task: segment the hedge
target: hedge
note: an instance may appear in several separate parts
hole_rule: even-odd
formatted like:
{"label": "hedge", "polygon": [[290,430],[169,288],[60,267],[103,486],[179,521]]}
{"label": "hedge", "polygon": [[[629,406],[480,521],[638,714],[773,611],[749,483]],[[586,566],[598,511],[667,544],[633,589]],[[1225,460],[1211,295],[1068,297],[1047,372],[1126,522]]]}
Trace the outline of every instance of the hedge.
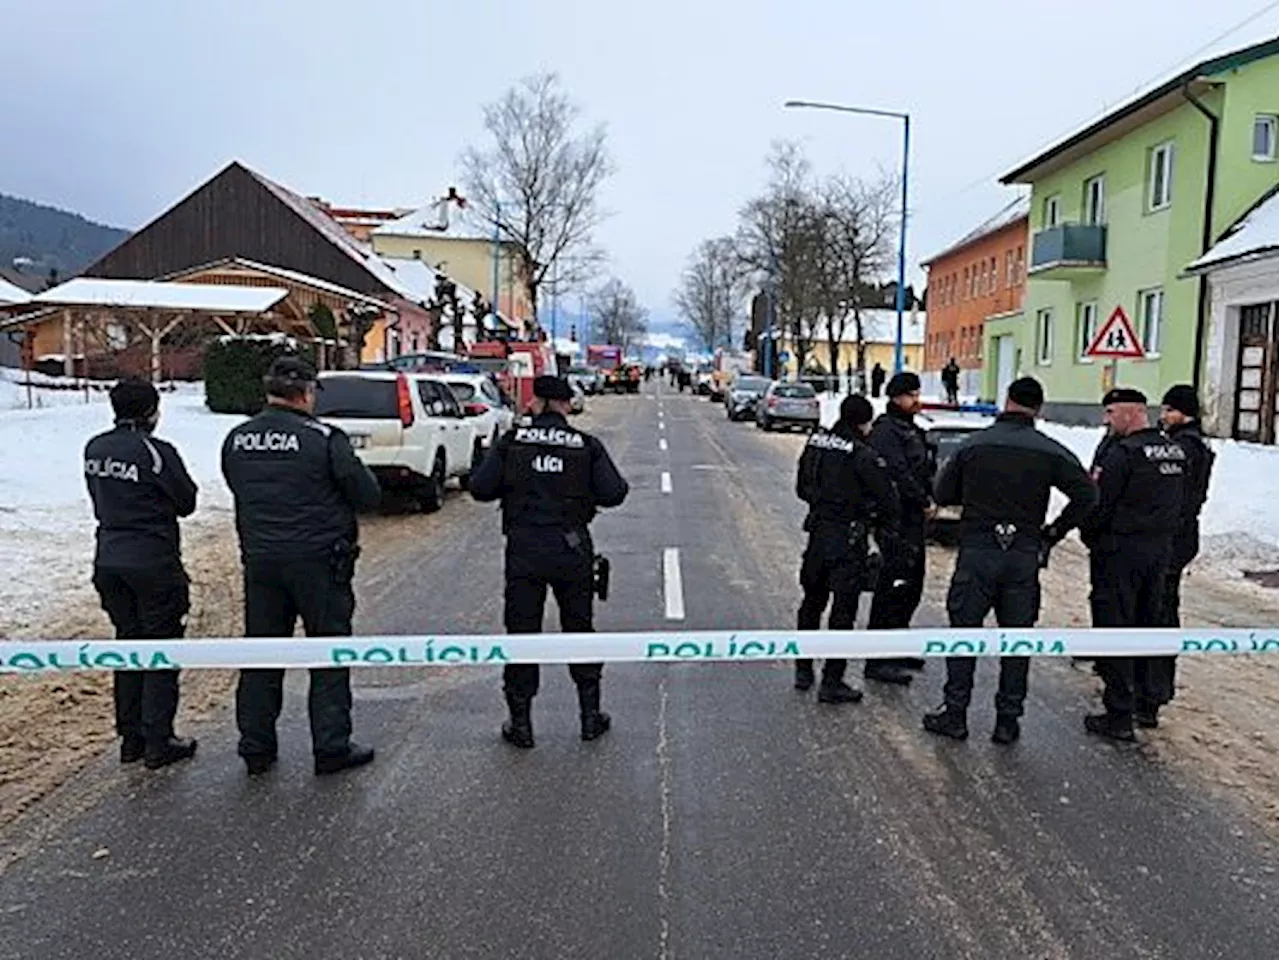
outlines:
{"label": "hedge", "polygon": [[252,415],[260,411],[265,404],[263,378],[272,362],[279,356],[293,354],[300,355],[314,363],[314,349],[309,345],[301,345],[291,338],[282,335],[226,337],[211,341],[206,348],[203,365],[207,407],[213,412]]}

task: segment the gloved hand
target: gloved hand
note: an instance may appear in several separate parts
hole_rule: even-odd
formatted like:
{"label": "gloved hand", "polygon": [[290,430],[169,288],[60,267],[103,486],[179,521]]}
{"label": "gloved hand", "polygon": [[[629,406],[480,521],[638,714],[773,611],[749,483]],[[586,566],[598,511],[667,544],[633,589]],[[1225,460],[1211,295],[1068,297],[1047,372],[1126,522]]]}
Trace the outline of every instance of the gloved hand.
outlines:
{"label": "gloved hand", "polygon": [[1038,565],[1041,570],[1047,568],[1052,549],[1063,537],[1052,523],[1042,528],[1040,536],[1040,544],[1038,552]]}

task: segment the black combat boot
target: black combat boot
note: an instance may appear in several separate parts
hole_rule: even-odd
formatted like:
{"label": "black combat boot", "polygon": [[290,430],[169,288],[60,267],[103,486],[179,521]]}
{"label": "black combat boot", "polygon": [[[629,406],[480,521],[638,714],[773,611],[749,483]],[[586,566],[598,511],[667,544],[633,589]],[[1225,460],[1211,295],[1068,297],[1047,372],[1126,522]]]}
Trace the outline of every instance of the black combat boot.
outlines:
{"label": "black combat boot", "polygon": [[1131,716],[1109,713],[1086,715],[1084,719],[1084,724],[1087,731],[1098,736],[1119,741],[1128,742],[1136,742],[1136,737]]}
{"label": "black combat boot", "polygon": [[918,671],[924,670],[926,666],[926,659],[918,657],[905,657],[900,659],[901,665],[906,669]]}
{"label": "black combat boot", "polygon": [[913,679],[913,675],[895,661],[890,662],[871,660],[866,663],[864,670],[864,678],[870,680],[897,685],[909,685]]}
{"label": "black combat boot", "polygon": [[256,754],[242,757],[245,762],[247,770],[247,774],[251,777],[257,777],[266,773],[274,766],[277,761],[277,756],[268,754]]}
{"label": "black combat boot", "polygon": [[812,660],[796,660],[795,665],[794,688],[801,692],[807,692],[814,686],[815,678]]}
{"label": "black combat boot", "polygon": [[527,699],[520,699],[507,695],[507,702],[510,715],[508,720],[502,725],[501,734],[505,741],[519,748],[526,749],[532,749],[535,744],[531,721],[531,702]]}
{"label": "black combat boot", "polygon": [[1140,704],[1135,708],[1133,719],[1137,726],[1147,729],[1153,729],[1158,727],[1159,723],[1158,717],[1159,705],[1153,704]]}
{"label": "black combat boot", "polygon": [[1003,745],[1011,745],[1020,738],[1020,725],[1017,717],[1005,714],[998,714],[991,738],[992,742]]}
{"label": "black combat boot", "polygon": [[578,694],[580,707],[581,737],[582,741],[591,741],[600,737],[610,729],[612,717],[600,710],[600,698],[601,694],[599,678],[578,684]]}
{"label": "black combat boot", "polygon": [[317,776],[332,774],[365,765],[373,761],[375,757],[375,748],[360,745],[354,742],[350,742],[346,753],[335,756],[317,756],[315,760],[314,771]]}
{"label": "black combat boot", "polygon": [[922,721],[924,729],[932,733],[958,740],[966,740],[968,735],[966,710],[949,705],[945,705],[938,710],[932,713],[925,714]]}
{"label": "black combat boot", "polygon": [[825,679],[819,686],[817,698],[820,703],[829,704],[836,704],[859,703],[863,698],[863,692],[853,688],[843,681],[832,681]]}
{"label": "black combat boot", "polygon": [[122,740],[120,748],[120,763],[125,764],[131,764],[143,759],[145,752],[145,740],[140,737],[131,737],[127,736]]}
{"label": "black combat boot", "polygon": [[145,750],[144,761],[145,767],[150,770],[157,770],[176,762],[191,758],[196,753],[197,741],[193,738],[189,739],[173,737],[169,737],[166,741],[155,747],[148,746]]}

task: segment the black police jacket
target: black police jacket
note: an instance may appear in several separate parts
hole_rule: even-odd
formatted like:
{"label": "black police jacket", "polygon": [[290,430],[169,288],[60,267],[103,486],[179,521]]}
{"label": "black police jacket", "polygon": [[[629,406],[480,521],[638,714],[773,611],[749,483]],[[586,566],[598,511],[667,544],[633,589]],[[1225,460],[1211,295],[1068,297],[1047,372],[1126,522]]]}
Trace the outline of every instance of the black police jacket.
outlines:
{"label": "black police jacket", "polygon": [[1099,496],[1097,508],[1081,526],[1082,539],[1091,548],[1113,549],[1121,544],[1118,538],[1166,539],[1172,541],[1180,526],[1183,494],[1188,458],[1182,447],[1155,428],[1146,428],[1108,444],[1097,467]]}
{"label": "black police jacket", "polygon": [[853,426],[839,422],[832,430],[818,429],[809,437],[798,463],[795,488],[797,496],[810,507],[804,526],[805,532],[813,532],[824,526],[846,527],[859,522],[874,526],[882,540],[897,538],[900,524],[900,507],[897,492],[888,474],[885,462]]}
{"label": "black police jacket", "polygon": [[1198,422],[1193,421],[1182,425],[1166,428],[1166,435],[1180,445],[1187,455],[1187,467],[1182,500],[1179,529],[1175,537],[1175,558],[1180,565],[1184,565],[1194,558],[1199,548],[1199,518],[1207,498],[1215,455],[1205,442]]}
{"label": "black police jacket", "polygon": [[963,505],[960,533],[963,540],[990,536],[997,526],[1011,525],[1021,534],[1039,539],[1049,505],[1051,488],[1058,488],[1070,501],[1045,534],[1055,542],[1081,523],[1092,511],[1098,498],[1096,489],[1074,453],[1036,429],[1032,416],[1008,411],[998,416],[994,424],[970,435],[944,465],[936,482],[935,499],[939,505]]}
{"label": "black police jacket", "polygon": [[935,465],[926,444],[924,431],[915,424],[914,415],[904,413],[891,402],[886,412],[875,421],[870,436],[870,443],[886,463],[889,474],[897,488],[900,500],[903,524],[917,524],[922,522],[924,512],[930,502]]}
{"label": "black police jacket", "polygon": [[470,478],[470,491],[475,499],[483,502],[501,500],[504,532],[516,527],[545,527],[572,530],[585,528],[595,516],[597,508],[619,506],[630,489],[599,440],[572,427],[564,417],[551,411],[520,421],[498,441]]}
{"label": "black police jacket", "polygon": [[89,440],[84,452],[84,473],[98,524],[95,564],[108,568],[132,568],[180,563],[180,539],[178,518],[191,515],[196,508],[197,489],[174,446],[131,424],[123,423]]}
{"label": "black police jacket", "polygon": [[343,545],[354,546],[358,537],[357,511],[373,508],[380,499],[380,486],[371,471],[357,458],[344,431],[321,422],[305,412],[271,405],[260,413],[231,431],[222,445],[222,472],[235,498],[237,526],[243,559],[312,558],[331,554]]}

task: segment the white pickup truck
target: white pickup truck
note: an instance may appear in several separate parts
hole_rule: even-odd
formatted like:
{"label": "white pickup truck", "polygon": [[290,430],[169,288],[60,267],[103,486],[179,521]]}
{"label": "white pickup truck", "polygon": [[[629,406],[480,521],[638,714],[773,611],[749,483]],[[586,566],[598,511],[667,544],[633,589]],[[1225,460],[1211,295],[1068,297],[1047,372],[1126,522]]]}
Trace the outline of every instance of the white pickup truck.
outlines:
{"label": "white pickup truck", "polygon": [[474,418],[467,417],[452,391],[435,375],[385,371],[324,372],[320,375],[315,416],[346,431],[358,456],[374,473],[385,490],[394,489],[408,492],[423,511],[434,511],[441,507],[446,481],[456,477],[465,488],[473,465],[473,456],[479,440]]}

